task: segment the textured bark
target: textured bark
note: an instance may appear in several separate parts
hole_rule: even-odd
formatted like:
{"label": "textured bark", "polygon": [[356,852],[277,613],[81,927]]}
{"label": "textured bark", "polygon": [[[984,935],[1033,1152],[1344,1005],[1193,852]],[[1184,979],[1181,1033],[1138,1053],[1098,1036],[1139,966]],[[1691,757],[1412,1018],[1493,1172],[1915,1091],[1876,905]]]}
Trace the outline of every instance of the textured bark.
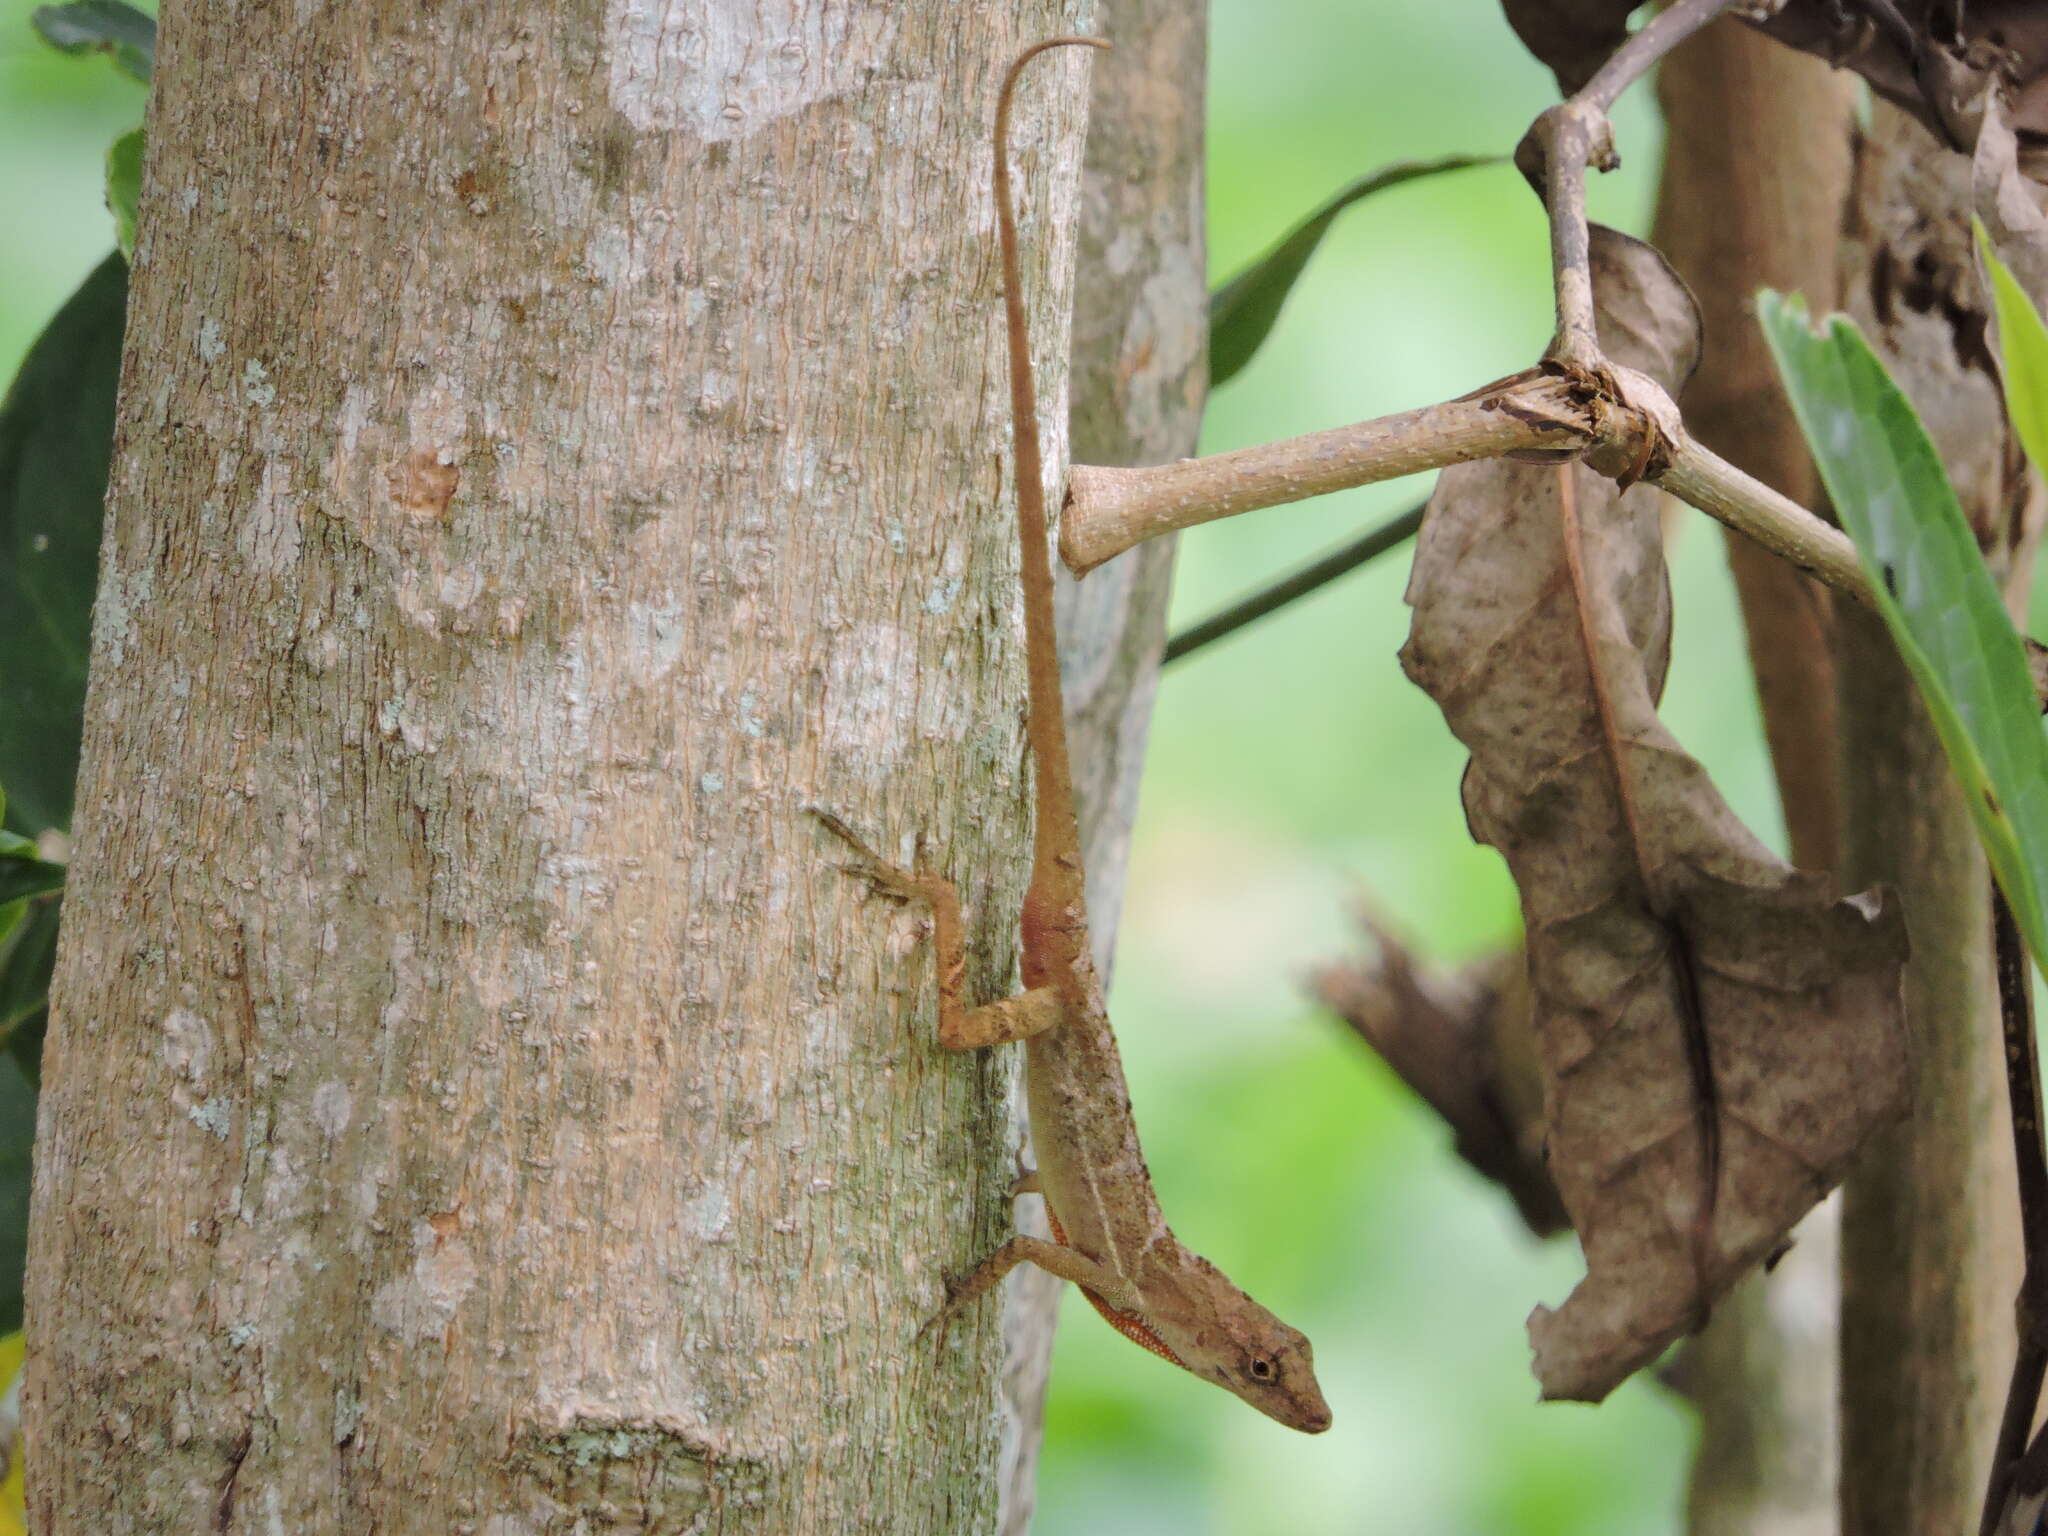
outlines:
{"label": "textured bark", "polygon": [[[1730,18],[1703,31],[1664,61],[1657,82],[1669,133],[1652,238],[1694,290],[1707,336],[1702,362],[1680,400],[1690,430],[1713,450],[1795,501],[1814,506],[1818,482],[1750,308],[1758,288],[1805,292],[1817,313],[1835,305],[1837,248],[1849,182],[1854,93],[1853,77],[1773,43]],[[1836,1205],[1831,1201],[1802,1223],[1794,1247],[1769,1274],[1754,1274],[1733,1291],[1689,1349],[1677,1375],[1701,1411],[1701,1433],[1689,1498],[1690,1529],[1698,1536],[1818,1536],[1834,1527],[1836,1499]],[[1726,534],[1793,862],[1809,870],[1836,868],[1840,820],[1840,775],[1828,598],[1824,588],[1746,538]]]}
{"label": "textured bark", "polygon": [[[2020,1269],[2011,1145],[1989,937],[1987,875],[1970,820],[1915,691],[1881,624],[1843,604],[1839,621],[1847,878],[1894,883],[1902,898],[1913,947],[1905,988],[1916,1053],[1911,1119],[1883,1139],[1845,1190],[1842,1239],[1841,1528],[1846,1536],[1974,1530],[2013,1351],[2013,1309]],[[1843,299],[1925,419],[1995,571],[2013,592],[2023,589],[2034,510],[1991,367],[1969,244],[1969,165],[1895,110],[1880,105],[1859,148],[1851,220],[1842,251]]]}
{"label": "textured bark", "polygon": [[[845,7],[506,6],[206,7],[165,5],[64,940],[47,1058],[34,1216],[31,1506],[38,1531],[977,1531],[995,1526],[1003,1432],[992,1308],[938,1350],[912,1344],[942,1281],[993,1245],[1015,1156],[1014,1060],[938,1054],[919,919],[868,897],[800,806],[824,801],[906,855],[918,836],[969,893],[977,992],[1009,986],[1024,823],[1018,616],[987,169],[995,79],[1022,41],[1073,27],[1065,5]],[[1028,276],[1049,411],[1057,420],[1085,73],[1077,57],[1035,71],[1019,122]]]}
{"label": "textured bark", "polygon": [[[1103,0],[1095,29],[1116,41],[1116,50],[1096,58],[1081,192],[1070,385],[1070,436],[1074,457],[1090,463],[1123,465],[1169,461],[1195,452],[1206,383],[1205,231],[1202,169],[1206,27],[1205,0]],[[1077,582],[1056,563],[1062,673],[1098,966],[1110,973],[1144,749],[1156,692],[1175,539],[1152,540]],[[1022,1433],[1005,1463],[1002,1531],[1019,1534],[1029,1527],[1052,1322],[1063,1283],[1028,1264],[1013,1273],[1006,1298],[1011,1365],[1006,1388]],[[1044,1236],[1042,1205],[1025,1201],[1019,1215]]]}

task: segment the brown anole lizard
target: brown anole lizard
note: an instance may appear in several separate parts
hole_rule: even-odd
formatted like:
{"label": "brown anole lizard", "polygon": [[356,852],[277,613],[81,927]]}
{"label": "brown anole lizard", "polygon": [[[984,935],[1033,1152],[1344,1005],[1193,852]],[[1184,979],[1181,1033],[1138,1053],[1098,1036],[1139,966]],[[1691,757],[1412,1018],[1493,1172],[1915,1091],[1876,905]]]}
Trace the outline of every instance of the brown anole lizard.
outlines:
{"label": "brown anole lizard", "polygon": [[1110,46],[1099,38],[1061,37],[1032,46],[1011,66],[998,97],[993,171],[1007,327],[1028,676],[1027,733],[1034,761],[1036,817],[1032,874],[1021,912],[1021,994],[972,1008],[962,998],[965,962],[960,903],[953,883],[920,863],[914,872],[890,866],[830,812],[812,810],[865,861],[849,868],[889,895],[928,904],[934,918],[940,1045],[959,1050],[1026,1041],[1028,1098],[1039,1169],[1019,1181],[1015,1193],[1041,1192],[1055,1241],[1014,1235],[955,1287],[933,1325],[940,1327],[1025,1261],[1076,1284],[1112,1326],[1150,1351],[1231,1391],[1283,1424],[1311,1433],[1327,1430],[1332,1418],[1314,1376],[1310,1343],[1178,1241],[1163,1217],[1142,1152],[1089,938],[1082,856],[1065,732],[1034,383],[1022,300],[1006,136],[1014,87],[1023,68],[1042,51],[1065,45]]}

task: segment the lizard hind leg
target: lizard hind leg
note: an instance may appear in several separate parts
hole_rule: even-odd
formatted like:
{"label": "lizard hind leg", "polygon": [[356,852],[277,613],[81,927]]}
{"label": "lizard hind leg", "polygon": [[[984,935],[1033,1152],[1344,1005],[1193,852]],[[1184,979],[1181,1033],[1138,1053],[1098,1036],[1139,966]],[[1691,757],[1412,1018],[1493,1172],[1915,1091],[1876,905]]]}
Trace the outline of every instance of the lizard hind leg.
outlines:
{"label": "lizard hind leg", "polygon": [[884,860],[840,818],[819,806],[805,808],[858,855],[859,863],[838,866],[884,894],[899,900],[922,902],[931,910],[937,979],[939,1045],[950,1050],[978,1049],[1025,1039],[1056,1026],[1066,1017],[1058,991],[1049,987],[1036,988],[988,1004],[970,1007],[964,1000],[966,961],[963,917],[957,890],[949,880],[922,865],[907,871]]}

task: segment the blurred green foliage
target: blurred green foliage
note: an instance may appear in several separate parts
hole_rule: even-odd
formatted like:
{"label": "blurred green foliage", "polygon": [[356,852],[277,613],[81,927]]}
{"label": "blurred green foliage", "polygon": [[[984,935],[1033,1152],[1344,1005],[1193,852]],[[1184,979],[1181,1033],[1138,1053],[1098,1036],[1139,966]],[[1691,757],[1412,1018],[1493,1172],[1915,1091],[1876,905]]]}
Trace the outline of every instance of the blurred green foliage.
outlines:
{"label": "blurred green foliage", "polygon": [[[1531,1305],[1561,1300],[1579,1272],[1573,1245],[1528,1239],[1504,1198],[1464,1170],[1438,1126],[1341,1029],[1301,1002],[1303,970],[1351,946],[1345,903],[1360,886],[1431,957],[1451,962],[1512,938],[1516,905],[1496,855],[1470,844],[1456,795],[1464,755],[1394,660],[1405,629],[1405,550],[1173,670],[1159,696],[1114,999],[1155,1177],[1184,1237],[1313,1338],[1338,1422],[1328,1436],[1298,1437],[1128,1345],[1069,1297],[1057,1353],[1036,1529],[1050,1536],[1389,1533],[1594,1536],[1678,1529],[1692,1415],[1656,1385],[1633,1382],[1601,1409],[1537,1405],[1521,1327]],[[1353,177],[1393,160],[1508,151],[1554,88],[1511,38],[1494,0],[1213,0],[1211,272],[1232,274]],[[1536,201],[1505,166],[1388,190],[1339,220],[1259,355],[1212,407],[1205,446],[1215,451],[1459,394],[1535,359],[1550,331],[1545,235]],[[135,121],[140,87],[51,52],[28,31],[32,0],[0,0],[0,206],[35,209],[34,229],[0,246],[0,369],[10,376],[36,332],[113,245],[103,193],[106,146]],[[1717,533],[1688,518],[1677,541],[1678,631],[1667,718],[1755,827],[1781,843]],[[1184,537],[1175,611],[1183,624],[1412,500],[1407,482],[1215,524]],[[1654,183],[1659,128],[1643,87],[1616,113],[1625,169],[1593,187],[1594,216],[1641,233]]]}

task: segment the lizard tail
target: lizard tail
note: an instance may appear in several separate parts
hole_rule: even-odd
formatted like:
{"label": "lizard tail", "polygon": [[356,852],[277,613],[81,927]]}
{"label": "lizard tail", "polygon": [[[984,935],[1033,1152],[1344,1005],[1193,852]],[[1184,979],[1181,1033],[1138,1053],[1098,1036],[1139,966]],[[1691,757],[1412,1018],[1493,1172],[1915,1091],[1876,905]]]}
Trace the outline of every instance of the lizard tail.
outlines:
{"label": "lizard tail", "polygon": [[1078,858],[1078,831],[1072,820],[1073,799],[1060,688],[1037,403],[1023,299],[1008,150],[1008,128],[1015,89],[1022,72],[1041,53],[1067,45],[1109,49],[1106,39],[1065,35],[1034,44],[1019,55],[1006,74],[998,98],[994,139],[994,179],[1008,349],[1017,507],[1030,700],[1029,719],[1039,809],[1032,890],[1047,897],[1070,879],[1064,865]]}

